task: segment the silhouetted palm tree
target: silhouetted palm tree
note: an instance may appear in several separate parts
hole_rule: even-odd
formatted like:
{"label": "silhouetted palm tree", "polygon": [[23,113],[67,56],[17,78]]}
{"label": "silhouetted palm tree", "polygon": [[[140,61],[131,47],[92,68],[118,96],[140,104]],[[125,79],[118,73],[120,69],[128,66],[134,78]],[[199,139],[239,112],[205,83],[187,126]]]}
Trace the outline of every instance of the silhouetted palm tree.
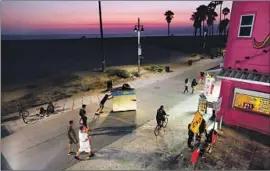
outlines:
{"label": "silhouetted palm tree", "polygon": [[208,11],[208,7],[205,5],[201,5],[195,10],[197,10],[199,18],[200,18],[200,20],[202,23],[203,31],[205,29],[204,24],[205,21],[207,16]]}
{"label": "silhouetted palm tree", "polygon": [[227,14],[228,15],[230,13],[230,9],[226,7],[222,10],[222,14],[224,15],[224,21]]}
{"label": "silhouetted palm tree", "polygon": [[191,16],[190,20],[194,21],[193,22],[194,32],[194,36],[198,35],[197,34],[197,30],[200,29],[200,36],[201,34],[201,22],[199,16],[198,17],[198,12],[193,12],[193,14]]}
{"label": "silhouetted palm tree", "polygon": [[218,28],[220,35],[223,33],[224,33],[224,36],[226,34],[228,25],[230,20],[229,19],[225,19],[221,21],[218,27]]}
{"label": "silhouetted palm tree", "polygon": [[209,29],[208,28],[209,32],[211,27],[211,29],[212,35],[214,34],[214,21],[215,21],[217,16],[218,16],[216,12],[215,13],[216,5],[214,1],[212,2],[210,2],[208,6],[207,20],[207,24]]}
{"label": "silhouetted palm tree", "polygon": [[[221,19],[222,11],[222,7],[223,1],[214,1],[216,5],[220,5],[220,15],[219,13],[220,18],[220,22],[218,23],[221,23]],[[220,32],[219,31],[219,33],[220,33]]]}
{"label": "silhouetted palm tree", "polygon": [[164,15],[166,16],[165,20],[167,21],[168,25],[168,37],[170,34],[170,24],[174,16],[174,14],[171,10],[167,10],[169,11],[166,11]]}

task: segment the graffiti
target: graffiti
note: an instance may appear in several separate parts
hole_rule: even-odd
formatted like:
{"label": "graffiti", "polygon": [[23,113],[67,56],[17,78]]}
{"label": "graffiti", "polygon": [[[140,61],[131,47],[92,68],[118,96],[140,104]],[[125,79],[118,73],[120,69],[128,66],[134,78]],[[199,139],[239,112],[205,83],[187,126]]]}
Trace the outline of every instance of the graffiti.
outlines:
{"label": "graffiti", "polygon": [[254,37],[253,39],[253,47],[257,49],[266,48],[264,47],[270,46],[270,34],[269,32],[268,36],[266,36],[264,40],[262,42],[258,42]]}

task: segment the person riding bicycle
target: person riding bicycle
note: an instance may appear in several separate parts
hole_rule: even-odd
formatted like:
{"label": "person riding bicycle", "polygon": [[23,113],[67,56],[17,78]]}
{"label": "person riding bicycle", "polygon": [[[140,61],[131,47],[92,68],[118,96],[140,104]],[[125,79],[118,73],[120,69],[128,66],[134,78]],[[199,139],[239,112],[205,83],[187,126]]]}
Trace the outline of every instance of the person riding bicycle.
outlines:
{"label": "person riding bicycle", "polygon": [[156,120],[158,125],[163,127],[163,124],[165,120],[165,116],[170,116],[168,115],[167,115],[165,111],[164,112],[164,107],[162,104],[159,109],[157,111]]}

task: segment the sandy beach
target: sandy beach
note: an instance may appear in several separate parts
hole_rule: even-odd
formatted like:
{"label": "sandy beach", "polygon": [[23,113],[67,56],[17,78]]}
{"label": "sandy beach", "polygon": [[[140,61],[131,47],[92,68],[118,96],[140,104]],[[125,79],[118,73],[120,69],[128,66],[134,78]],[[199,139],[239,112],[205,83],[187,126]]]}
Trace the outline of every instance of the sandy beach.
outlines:
{"label": "sandy beach", "polygon": [[[35,107],[65,98],[78,96],[103,91],[108,80],[112,80],[114,84],[123,83],[136,78],[137,65],[136,44],[135,38],[105,38],[105,54],[107,61],[107,68],[109,73],[105,73],[97,72],[95,68],[99,68],[101,63],[100,60],[100,51],[98,39],[76,40],[32,40],[10,41],[2,41],[2,91],[1,96],[2,112],[2,116],[17,112],[16,106],[19,104],[27,108]],[[201,59],[200,55],[194,56],[192,55],[200,50],[201,37],[195,37],[188,36],[184,37],[146,37],[142,38],[143,49],[142,72],[142,79],[145,77],[150,77],[156,74],[160,74],[165,72],[165,66],[170,66],[172,70],[178,70],[187,66],[187,61],[191,60],[195,61]],[[209,43],[218,46],[224,42],[222,38],[209,37]],[[162,68],[160,73],[152,69]]]}

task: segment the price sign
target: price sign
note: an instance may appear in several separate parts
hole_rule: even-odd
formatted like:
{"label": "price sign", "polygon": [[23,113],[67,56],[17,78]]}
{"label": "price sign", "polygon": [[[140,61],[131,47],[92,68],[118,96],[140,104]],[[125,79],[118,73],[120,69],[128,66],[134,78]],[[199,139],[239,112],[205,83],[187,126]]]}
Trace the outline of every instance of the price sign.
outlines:
{"label": "price sign", "polygon": [[203,118],[203,116],[198,112],[196,112],[192,122],[190,126],[190,130],[195,134],[197,134],[199,132],[199,128],[202,122]]}

